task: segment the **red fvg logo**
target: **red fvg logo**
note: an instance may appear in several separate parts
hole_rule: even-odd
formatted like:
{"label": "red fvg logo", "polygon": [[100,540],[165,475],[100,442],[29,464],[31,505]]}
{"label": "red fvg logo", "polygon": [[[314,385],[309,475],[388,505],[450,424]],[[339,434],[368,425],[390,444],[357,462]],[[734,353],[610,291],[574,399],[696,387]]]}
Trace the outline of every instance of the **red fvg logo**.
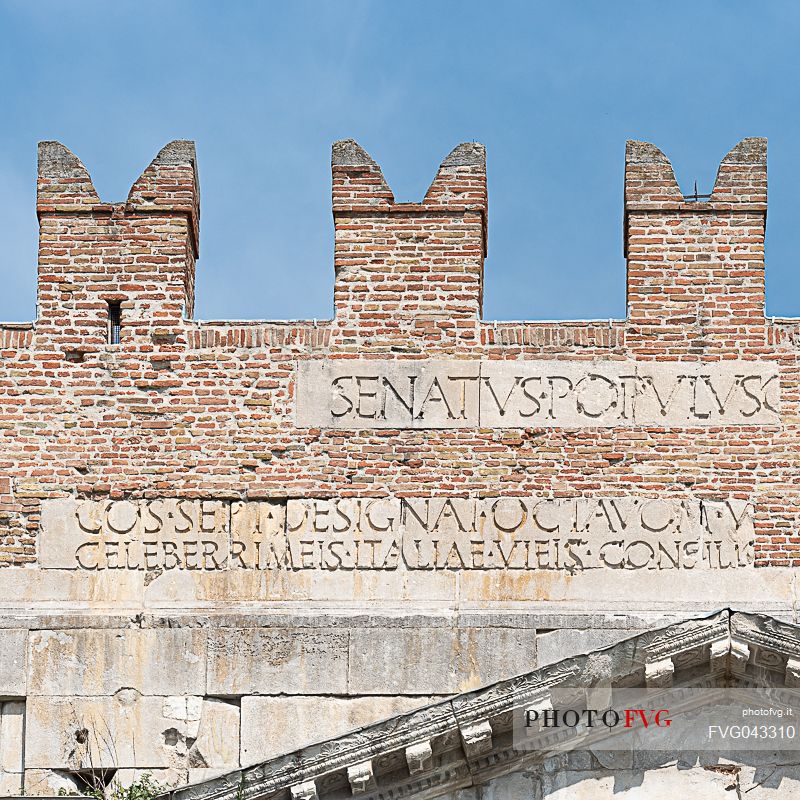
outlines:
{"label": "red fvg logo", "polygon": [[670,727],[672,721],[668,709],[655,709],[635,708],[598,710],[589,708],[580,710],[574,709],[559,710],[555,709],[538,710],[530,709],[525,712],[525,727],[555,728],[568,727],[576,728],[580,725],[590,728],[599,727],[614,728],[620,726],[627,729],[638,728],[646,729],[651,727],[660,728]]}
{"label": "red fvg logo", "polygon": [[624,728],[632,728],[639,724],[643,729],[651,726],[660,727],[669,727],[671,723],[668,709],[650,710],[649,712],[644,709],[625,709],[624,712],[625,717]]}

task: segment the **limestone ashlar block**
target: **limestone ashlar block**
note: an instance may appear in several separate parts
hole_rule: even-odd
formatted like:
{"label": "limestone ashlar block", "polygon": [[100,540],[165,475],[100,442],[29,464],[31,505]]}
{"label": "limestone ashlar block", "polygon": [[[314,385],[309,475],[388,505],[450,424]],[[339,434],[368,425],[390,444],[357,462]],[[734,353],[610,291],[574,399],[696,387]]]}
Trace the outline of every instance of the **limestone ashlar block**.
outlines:
{"label": "limestone ashlar block", "polygon": [[207,694],[213,695],[268,694],[343,694],[347,693],[348,631],[301,628],[278,628],[274,629],[221,629],[209,632]]}
{"label": "limestone ashlar block", "polygon": [[57,797],[66,794],[72,796],[81,794],[81,787],[77,778],[72,774],[64,770],[32,769],[25,769],[24,778],[24,795],[38,797]]}
{"label": "limestone ashlar block", "polygon": [[203,759],[194,757],[189,759],[190,766],[205,763],[208,769],[222,769],[231,770],[239,766],[240,750],[240,733],[241,715],[239,703],[213,698],[203,698],[200,721],[195,742],[191,748]]}
{"label": "limestone ashlar block", "polygon": [[461,575],[459,587],[459,602],[488,608],[498,605],[497,598],[514,597],[517,601],[542,602],[540,608],[565,602],[582,611],[600,607],[628,613],[634,607],[645,607],[652,611],[678,608],[685,614],[730,605],[768,612],[774,610],[782,612],[792,604],[793,590],[792,570],[762,569],[687,570],[641,570],[625,572],[624,595],[615,580],[609,580],[608,572],[601,570],[588,570],[580,574],[570,575],[554,571],[505,573],[498,571],[493,573],[465,572]]}
{"label": "limestone ashlar block", "polygon": [[9,797],[19,797],[23,796],[24,776],[23,772],[0,772],[0,797],[8,798]]}
{"label": "limestone ashlar block", "polygon": [[427,429],[474,427],[479,426],[478,389],[480,361],[437,361],[417,362],[349,361],[343,362],[298,362],[297,427],[315,426],[330,428],[363,428],[376,429],[397,427]]}
{"label": "limestone ashlar block", "polygon": [[29,695],[80,696],[112,695],[121,689],[133,689],[144,695],[196,694],[203,689],[206,670],[206,631],[195,628],[154,629],[123,629],[111,630],[87,628],[79,630],[32,631],[29,640]]}
{"label": "limestone ashlar block", "polygon": [[428,704],[438,698],[427,696],[405,697],[398,695],[342,698],[309,696],[303,697],[280,697],[246,696],[241,701],[241,754],[243,766],[288,753],[310,744],[339,736],[356,729]]}
{"label": "limestone ashlar block", "polygon": [[7,701],[0,703],[0,796],[12,794],[19,794],[23,783],[22,779],[24,751],[23,747],[25,723],[25,705],[23,701]]}
{"label": "limestone ashlar block", "polygon": [[[175,788],[189,782],[191,770],[185,768],[181,769],[170,768],[153,770],[148,773],[153,782],[164,788]],[[142,779],[142,772],[139,768],[117,769],[114,774],[112,789],[118,787],[122,789],[127,789]]]}
{"label": "limestone ashlar block", "polygon": [[780,389],[777,368],[770,363],[739,361],[708,363],[613,361],[483,361],[476,359],[424,360],[409,362],[376,360],[304,361],[297,364],[297,426],[358,430],[388,428],[411,429],[565,427],[627,427],[638,425],[689,427],[716,425],[772,425],[779,423]]}
{"label": "limestone ashlar block", "polygon": [[550,631],[537,636],[537,666],[542,667],[570,657],[606,647],[643,632],[637,629],[573,629],[565,628]]}
{"label": "limestone ashlar block", "polygon": [[[154,500],[141,503],[57,500],[43,503],[44,523],[38,545],[56,580],[68,569],[90,582],[105,571],[146,572],[145,603],[200,601],[217,597],[250,599],[313,600],[357,598],[366,602],[423,595],[429,600],[452,598],[455,580],[441,576],[454,570],[509,573],[536,571],[580,572],[593,569],[660,570],[731,569],[753,565],[756,511],[753,502],[738,498],[704,501],[688,498],[654,498],[639,496],[552,498],[533,496],[455,498],[445,496],[369,498],[300,498],[276,502],[168,501]],[[180,514],[181,537],[191,525],[190,511],[201,529],[190,535],[213,538],[179,539],[172,530],[161,554],[170,564],[161,569],[150,528],[169,513]],[[213,537],[227,537],[229,512],[234,520],[230,550],[233,558],[216,561],[212,554],[200,560],[199,551],[222,552]],[[142,547],[153,559],[127,558]],[[120,540],[120,529],[132,528]],[[95,555],[89,564],[86,547]],[[120,547],[128,548],[121,562]]]}
{"label": "limestone ashlar block", "polygon": [[62,613],[73,611],[85,611],[88,603],[93,609],[104,610],[111,607],[130,609],[142,607],[144,602],[144,572],[116,570],[106,570],[89,574],[71,569],[41,569],[15,568],[0,569],[0,603],[3,607],[28,610],[34,607],[43,611],[52,610]]}
{"label": "limestone ashlar block", "polygon": [[[593,609],[630,615],[689,614],[723,606],[746,607],[752,611],[783,615],[793,606],[793,569],[740,567],[724,568],[667,568],[661,569],[589,569],[572,574],[556,569],[367,571],[223,571],[208,573],[177,571],[162,574],[143,587],[145,572],[105,571],[88,576],[73,570],[45,570],[10,568],[0,570],[0,603],[7,611],[76,615],[89,609],[100,616],[122,612],[128,621],[135,613],[183,614],[189,609],[201,613],[227,611],[236,603],[270,602],[290,613],[308,614],[314,604],[346,610],[358,603],[362,609],[428,613],[433,608],[450,608],[459,605],[471,614],[514,609],[525,602],[526,611],[550,616],[566,609],[585,618]],[[624,595],[610,575],[624,579]],[[561,622],[545,627],[563,627]]]}
{"label": "limestone ashlar block", "polygon": [[43,533],[39,549],[39,563],[42,568],[76,569],[90,573],[97,571],[145,571],[181,569],[222,569],[229,561],[229,504],[214,500],[159,499],[149,501],[137,500],[78,500],[66,498],[52,500],[43,505],[41,525]]}
{"label": "limestone ashlar block", "polygon": [[92,768],[180,769],[205,763],[207,767],[235,768],[238,764],[239,742],[239,708],[236,704],[196,697],[145,697],[129,688],[111,697],[35,697],[28,699],[25,738],[26,768],[73,770]]}
{"label": "limestone ashlar block", "polygon": [[448,694],[466,691],[532,670],[536,663],[536,636],[534,630],[515,628],[419,628],[415,629],[386,629],[379,634],[367,629],[354,629],[351,633],[349,677],[349,693],[354,694]]}
{"label": "limestone ashlar block", "polygon": [[26,692],[26,647],[28,631],[20,629],[1,629],[0,634],[0,696],[24,696]]}
{"label": "limestone ashlar block", "polygon": [[[622,783],[635,786],[635,793],[626,792],[630,797],[651,800],[673,800],[677,798],[702,798],[706,800],[729,800],[732,794],[736,796],[735,788],[736,778],[727,771],[718,771],[697,767],[686,769],[671,764],[660,768],[642,772],[631,770],[562,770],[542,773],[541,794],[550,800],[597,800],[601,798],[614,798],[617,794],[616,788]],[[506,780],[500,778],[498,791]]]}

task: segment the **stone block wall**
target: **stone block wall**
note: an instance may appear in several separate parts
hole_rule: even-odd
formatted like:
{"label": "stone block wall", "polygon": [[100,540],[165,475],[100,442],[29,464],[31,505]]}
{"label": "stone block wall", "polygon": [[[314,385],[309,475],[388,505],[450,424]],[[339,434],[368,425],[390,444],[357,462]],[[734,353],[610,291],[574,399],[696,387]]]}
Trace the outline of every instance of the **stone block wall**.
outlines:
{"label": "stone block wall", "polygon": [[725,800],[738,794],[759,800],[782,796],[792,796],[800,791],[800,772],[794,758],[787,756],[786,763],[775,764],[766,759],[754,765],[700,759],[699,763],[681,759],[679,755],[669,754],[660,761],[652,758],[604,758],[602,763],[590,753],[574,753],[569,757],[550,759],[542,767],[495,778],[484,786],[470,788],[442,795],[442,800],[493,800],[510,797],[520,800],[617,800],[620,796],[628,800],[657,800],[694,796],[715,800]]}
{"label": "stone block wall", "polygon": [[536,659],[536,630],[515,617],[450,621],[437,616],[403,618],[293,615],[289,617],[187,613],[126,619],[97,612],[86,615],[17,620],[29,627],[0,629],[2,693],[10,699],[0,703],[0,777],[4,793],[46,794],[83,787],[80,779],[103,773],[125,783],[146,770],[166,785],[200,781],[242,765],[252,764],[384,718],[528,669]]}

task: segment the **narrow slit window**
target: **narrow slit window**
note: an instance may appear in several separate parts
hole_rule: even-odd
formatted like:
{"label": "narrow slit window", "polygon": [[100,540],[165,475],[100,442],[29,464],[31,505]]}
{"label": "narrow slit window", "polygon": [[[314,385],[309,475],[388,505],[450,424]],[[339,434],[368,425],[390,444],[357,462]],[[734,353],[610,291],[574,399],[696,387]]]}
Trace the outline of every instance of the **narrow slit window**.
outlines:
{"label": "narrow slit window", "polygon": [[119,344],[121,332],[121,302],[108,302],[108,344]]}

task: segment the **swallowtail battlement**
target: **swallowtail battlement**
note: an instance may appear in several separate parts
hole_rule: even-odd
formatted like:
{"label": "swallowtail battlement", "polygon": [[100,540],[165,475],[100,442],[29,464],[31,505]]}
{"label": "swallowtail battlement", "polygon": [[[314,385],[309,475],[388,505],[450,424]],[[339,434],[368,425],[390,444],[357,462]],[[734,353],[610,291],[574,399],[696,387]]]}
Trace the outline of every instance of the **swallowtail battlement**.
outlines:
{"label": "swallowtail battlement", "polygon": [[[86,772],[128,780],[145,768],[174,784],[237,769],[362,725],[538,668],[639,632],[730,606],[794,621],[800,546],[800,323],[764,317],[765,140],[745,139],[724,158],[709,198],[684,198],[665,155],[649,143],[629,142],[625,161],[624,244],[627,261],[627,315],[623,321],[494,322],[481,319],[488,208],[484,147],[462,143],[444,160],[420,203],[396,203],[378,165],[350,139],[333,147],[334,314],[324,321],[204,322],[192,319],[200,210],[195,150],[190,142],[169,143],[145,170],[123,203],[103,203],[80,160],[57,142],[40,145],[37,207],[40,226],[37,319],[0,328],[0,772],[0,791],[39,793],[78,786]],[[729,663],[729,628],[700,641],[689,625],[685,647],[663,652],[641,672],[661,680],[691,664]],[[762,663],[796,681],[792,642]],[[491,749],[490,723],[484,719],[459,734]],[[364,755],[347,779],[359,793],[371,778]],[[763,656],[758,646],[735,648],[739,666]],[[408,763],[426,769],[425,743],[416,740]],[[310,777],[291,796],[315,797]],[[535,274],[519,291],[535,292]]]}
{"label": "swallowtail battlement", "polygon": [[[486,150],[478,143],[459,144],[443,162],[420,203],[396,203],[380,168],[354,140],[335,142],[332,157],[335,252],[334,318],[320,327],[336,338],[360,334],[391,348],[416,337],[426,343],[488,343],[494,339],[541,338],[561,325],[482,323],[483,264],[487,249]],[[199,186],[194,144],[185,140],[168,143],[137,180],[124,203],[102,203],[81,160],[56,141],[40,143],[37,206],[40,228],[37,330],[61,340],[79,336],[82,345],[102,344],[108,333],[108,304],[121,304],[121,340],[129,344],[152,335],[154,328],[170,327],[189,345],[218,338],[222,323],[190,323],[194,304],[195,263],[199,249]],[[766,215],[766,139],[744,139],[723,158],[711,196],[694,202],[682,196],[669,161],[653,144],[631,141],[626,146],[624,251],[627,259],[627,325],[611,324],[617,336],[678,338],[706,352],[725,350],[728,336],[739,331],[755,342],[758,334],[745,328],[760,324],[764,336],[764,234]],[[274,322],[237,324],[244,337],[274,337]],[[569,323],[581,338],[607,340],[593,324]]]}

